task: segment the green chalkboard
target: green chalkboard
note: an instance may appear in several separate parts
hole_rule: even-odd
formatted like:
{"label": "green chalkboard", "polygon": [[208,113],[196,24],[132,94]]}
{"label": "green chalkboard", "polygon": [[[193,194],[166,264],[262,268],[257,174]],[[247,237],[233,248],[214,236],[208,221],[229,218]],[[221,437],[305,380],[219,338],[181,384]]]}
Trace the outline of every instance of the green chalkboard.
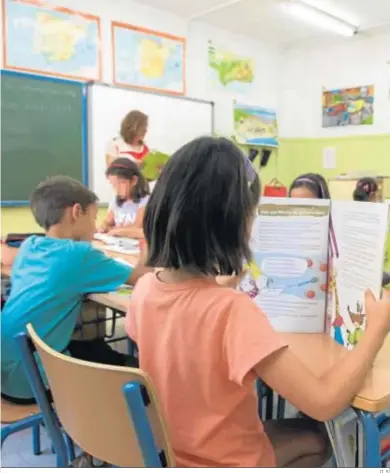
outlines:
{"label": "green chalkboard", "polygon": [[60,175],[68,175],[81,181],[86,181],[87,158],[86,151],[86,102],[85,85],[81,83],[24,74],[7,71],[1,71],[1,204],[26,204],[37,184],[49,176]]}

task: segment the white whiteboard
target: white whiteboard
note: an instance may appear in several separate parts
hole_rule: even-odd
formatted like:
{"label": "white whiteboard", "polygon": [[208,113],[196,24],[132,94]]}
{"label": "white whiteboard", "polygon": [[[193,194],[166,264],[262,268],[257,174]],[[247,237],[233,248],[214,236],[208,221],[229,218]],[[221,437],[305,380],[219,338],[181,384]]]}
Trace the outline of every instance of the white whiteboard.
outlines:
{"label": "white whiteboard", "polygon": [[128,112],[134,109],[140,110],[149,116],[149,130],[145,141],[150,149],[170,154],[189,141],[203,135],[210,135],[213,131],[213,107],[212,103],[149,93],[97,84],[92,84],[89,88],[88,96],[89,152],[89,186],[98,196],[102,204],[111,201],[112,191],[105,176],[106,165],[105,160],[107,146],[111,139],[119,136],[120,123]]}

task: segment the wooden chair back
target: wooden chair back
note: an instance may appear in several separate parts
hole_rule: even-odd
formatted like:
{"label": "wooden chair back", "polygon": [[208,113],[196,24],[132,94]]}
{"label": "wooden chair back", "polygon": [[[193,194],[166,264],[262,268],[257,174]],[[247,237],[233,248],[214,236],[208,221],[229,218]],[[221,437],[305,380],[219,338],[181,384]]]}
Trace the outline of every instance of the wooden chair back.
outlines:
{"label": "wooden chair back", "polygon": [[134,425],[130,416],[123,392],[123,386],[132,381],[141,384],[146,390],[150,402],[146,408],[149,421],[158,451],[162,451],[168,467],[175,466],[174,455],[168,438],[167,431],[155,390],[148,375],[140,370],[131,368],[111,366],[83,361],[64,355],[53,350],[40,339],[30,324],[27,329],[43,364],[49,383],[58,416],[63,427],[77,445],[92,456],[118,467],[140,467],[145,466]]}

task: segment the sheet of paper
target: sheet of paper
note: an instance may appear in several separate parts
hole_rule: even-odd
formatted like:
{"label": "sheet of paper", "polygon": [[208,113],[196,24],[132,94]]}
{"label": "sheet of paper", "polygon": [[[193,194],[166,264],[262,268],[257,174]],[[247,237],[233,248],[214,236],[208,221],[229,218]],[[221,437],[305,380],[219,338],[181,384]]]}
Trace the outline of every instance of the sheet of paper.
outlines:
{"label": "sheet of paper", "polygon": [[329,147],[325,147],[324,149],[323,147],[323,168],[326,169],[335,169],[336,167],[336,148]]}
{"label": "sheet of paper", "polygon": [[380,296],[382,283],[385,249],[388,226],[388,205],[380,203],[352,202],[348,201],[332,201],[331,220],[333,231],[333,245],[335,249],[332,264],[332,273],[330,279],[329,290],[333,292],[333,306],[331,328],[331,334],[337,342],[351,349],[358,343],[365,329],[366,321],[364,302],[365,289],[370,289],[376,297]]}
{"label": "sheet of paper", "polygon": [[387,273],[390,273],[390,200],[386,200],[385,203],[389,208],[389,222],[385,250],[384,269]]}
{"label": "sheet of paper", "polygon": [[240,289],[248,294],[265,313],[276,330],[284,332],[324,332],[326,295],[329,217],[330,201],[322,200],[291,199],[277,198],[262,198],[260,205],[260,214],[255,220],[252,231],[251,247],[253,254],[253,260],[249,265],[249,271],[240,283]]}
{"label": "sheet of paper", "polygon": [[116,244],[117,238],[113,236],[108,235],[104,233],[98,233],[94,234],[94,239],[102,242],[106,244]]}
{"label": "sheet of paper", "polygon": [[116,252],[119,253],[131,255],[138,255],[140,252],[139,248],[127,248],[117,245],[108,245],[103,249],[106,251]]}

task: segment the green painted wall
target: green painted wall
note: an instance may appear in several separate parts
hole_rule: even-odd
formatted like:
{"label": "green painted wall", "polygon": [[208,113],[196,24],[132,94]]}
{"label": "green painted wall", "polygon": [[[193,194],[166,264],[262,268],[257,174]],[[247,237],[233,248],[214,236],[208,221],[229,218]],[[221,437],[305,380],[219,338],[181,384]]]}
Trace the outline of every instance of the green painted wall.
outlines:
{"label": "green painted wall", "polygon": [[[263,185],[270,181],[274,177],[278,177],[285,185],[289,185],[292,180],[300,174],[307,172],[318,172],[328,178],[352,171],[370,171],[382,175],[390,175],[390,134],[388,135],[372,135],[337,138],[302,139],[281,139],[281,144],[277,155],[272,156],[268,165],[261,173]],[[39,230],[28,208],[2,208],[1,234],[5,235],[11,232],[31,232]],[[335,147],[337,155],[337,168],[333,170],[322,170],[322,152],[324,147]],[[103,218],[106,210],[100,209],[99,220]]]}
{"label": "green painted wall", "polygon": [[[388,135],[372,135],[337,138],[299,139],[282,139],[280,148],[277,157],[273,156],[268,166],[261,173],[263,183],[267,183],[275,176],[288,186],[294,178],[301,174],[308,172],[317,172],[328,178],[335,177],[340,174],[355,171],[369,171],[381,175],[390,175],[390,134]],[[336,169],[326,170],[322,169],[322,152],[325,147],[336,147]]]}

